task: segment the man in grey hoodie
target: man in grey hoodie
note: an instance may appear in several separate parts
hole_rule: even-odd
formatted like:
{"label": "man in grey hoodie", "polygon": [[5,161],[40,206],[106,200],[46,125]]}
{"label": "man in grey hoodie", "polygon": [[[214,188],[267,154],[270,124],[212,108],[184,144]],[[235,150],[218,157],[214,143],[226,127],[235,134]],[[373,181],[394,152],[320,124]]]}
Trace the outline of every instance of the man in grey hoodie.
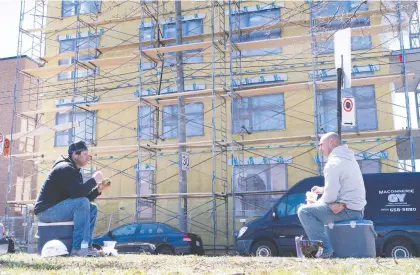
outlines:
{"label": "man in grey hoodie", "polygon": [[321,137],[319,144],[319,148],[322,153],[328,160],[324,168],[324,173],[325,183],[324,187],[314,186],[311,191],[318,194],[322,194],[322,197],[316,202],[302,206],[298,211],[298,216],[304,229],[310,240],[321,240],[324,244],[325,248],[323,253],[320,257],[325,258],[329,258],[333,256],[333,249],[327,234],[326,234],[324,225],[330,222],[346,220],[355,220],[363,218],[363,211],[366,204],[364,182],[360,168],[354,156],[354,152],[349,149],[347,145],[343,145],[339,136],[335,133],[327,133]]}

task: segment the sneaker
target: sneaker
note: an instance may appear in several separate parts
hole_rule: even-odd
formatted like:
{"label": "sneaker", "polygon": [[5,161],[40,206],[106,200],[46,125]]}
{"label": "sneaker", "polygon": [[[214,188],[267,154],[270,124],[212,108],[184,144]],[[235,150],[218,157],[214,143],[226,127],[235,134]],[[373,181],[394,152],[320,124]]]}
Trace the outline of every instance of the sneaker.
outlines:
{"label": "sneaker", "polygon": [[86,255],[80,250],[72,250],[71,255],[71,256],[88,257],[98,257],[102,256],[100,251],[99,251],[94,248],[89,248],[87,253]]}
{"label": "sneaker", "polygon": [[98,257],[103,256],[103,251],[101,250],[97,250],[96,248],[90,247],[88,249],[88,254],[91,256]]}
{"label": "sneaker", "polygon": [[318,258],[324,259],[328,259],[333,257],[333,252],[323,252]]}

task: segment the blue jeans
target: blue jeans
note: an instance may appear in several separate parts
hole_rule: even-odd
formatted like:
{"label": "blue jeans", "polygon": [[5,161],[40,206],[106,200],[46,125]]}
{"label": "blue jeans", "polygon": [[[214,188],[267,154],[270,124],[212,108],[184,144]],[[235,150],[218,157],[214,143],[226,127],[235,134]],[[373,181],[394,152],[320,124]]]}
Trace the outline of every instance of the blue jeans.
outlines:
{"label": "blue jeans", "polygon": [[38,221],[45,223],[72,221],[74,222],[73,240],[72,247],[73,250],[80,250],[82,241],[86,240],[91,248],[92,244],[92,237],[97,215],[97,206],[84,197],[81,198],[67,199],[45,210],[37,215]]}
{"label": "blue jeans", "polygon": [[340,221],[347,220],[358,220],[363,218],[363,211],[350,210],[346,208],[339,213],[338,214],[334,214],[326,203],[315,203],[313,204],[305,205],[300,207],[298,211],[298,216],[303,227],[308,237],[311,241],[319,240],[323,242],[325,248],[323,253],[334,253],[333,248],[330,241],[325,229],[324,225],[330,222]]}

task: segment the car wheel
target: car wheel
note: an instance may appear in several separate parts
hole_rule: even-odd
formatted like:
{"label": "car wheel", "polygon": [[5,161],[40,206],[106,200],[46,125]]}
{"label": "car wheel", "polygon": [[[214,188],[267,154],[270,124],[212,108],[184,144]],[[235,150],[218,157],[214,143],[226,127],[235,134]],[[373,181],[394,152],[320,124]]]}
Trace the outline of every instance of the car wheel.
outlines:
{"label": "car wheel", "polygon": [[415,252],[413,248],[412,247],[412,243],[406,240],[402,239],[398,239],[391,242],[386,246],[385,251],[385,255],[386,257],[399,258],[409,258],[415,256]]}
{"label": "car wheel", "polygon": [[157,250],[157,254],[167,255],[171,255],[173,254],[172,249],[166,246],[164,246],[162,247]]}
{"label": "car wheel", "polygon": [[263,240],[255,243],[252,247],[251,251],[252,255],[256,256],[257,257],[270,257],[275,256],[277,255],[277,251],[276,248],[273,243],[267,240]]}

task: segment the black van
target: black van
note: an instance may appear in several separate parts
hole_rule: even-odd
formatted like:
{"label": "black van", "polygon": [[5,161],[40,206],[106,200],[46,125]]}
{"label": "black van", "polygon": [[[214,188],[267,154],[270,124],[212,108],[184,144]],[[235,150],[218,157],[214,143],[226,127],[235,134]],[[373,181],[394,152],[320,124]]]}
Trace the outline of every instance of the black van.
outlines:
{"label": "black van", "polygon": [[[376,241],[377,256],[398,257],[405,257],[420,256],[420,173],[378,173],[363,175],[366,191],[367,205],[364,212],[364,219],[373,221],[378,237]],[[324,178],[319,176],[304,179],[293,186],[286,194],[282,196],[264,216],[250,222],[239,230],[236,240],[236,248],[239,254],[243,255],[266,256],[296,256],[295,236],[306,235],[297,216],[297,211],[300,205],[305,203],[306,193],[315,185],[324,186]]]}

